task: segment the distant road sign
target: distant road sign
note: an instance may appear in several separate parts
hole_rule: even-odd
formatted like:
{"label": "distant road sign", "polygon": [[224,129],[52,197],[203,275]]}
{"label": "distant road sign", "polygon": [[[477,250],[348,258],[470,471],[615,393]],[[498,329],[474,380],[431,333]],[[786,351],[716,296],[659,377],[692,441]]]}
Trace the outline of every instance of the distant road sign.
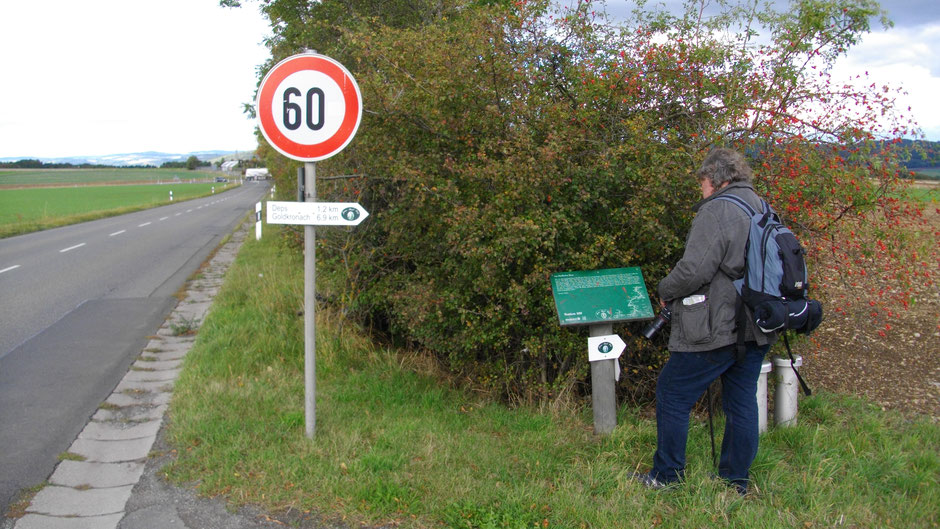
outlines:
{"label": "distant road sign", "polygon": [[362,98],[357,84],[348,70],[332,58],[314,53],[306,53],[288,57],[273,67],[265,77],[258,90],[256,109],[261,132],[272,146],[287,157],[300,161],[311,162],[322,160],[335,155],[349,143],[357,131],[362,115]]}
{"label": "distant road sign", "polygon": [[359,203],[305,202],[291,202],[267,201],[267,223],[272,224],[285,224],[323,226],[355,226],[362,222],[369,214]]}

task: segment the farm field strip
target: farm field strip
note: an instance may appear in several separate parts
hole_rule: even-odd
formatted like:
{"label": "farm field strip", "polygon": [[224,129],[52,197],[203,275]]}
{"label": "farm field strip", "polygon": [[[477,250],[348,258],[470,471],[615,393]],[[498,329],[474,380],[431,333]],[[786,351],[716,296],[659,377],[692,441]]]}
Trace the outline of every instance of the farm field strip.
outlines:
{"label": "farm field strip", "polygon": [[154,184],[117,184],[103,185],[99,182],[87,185],[61,187],[41,186],[9,188],[0,187],[0,239],[7,237],[156,207],[219,193],[232,188],[232,184],[225,182]]}
{"label": "farm field strip", "polygon": [[190,171],[179,169],[125,168],[103,169],[0,169],[0,189],[16,187],[79,186],[90,186],[136,184],[176,184],[197,181],[203,182],[210,181],[220,174],[216,172]]}
{"label": "farm field strip", "polygon": [[202,183],[200,184],[96,186],[81,187],[25,188],[0,190],[0,224],[37,221],[45,218],[77,215],[119,208],[162,205],[211,193],[213,187],[219,187],[218,192],[225,188],[218,184]]}

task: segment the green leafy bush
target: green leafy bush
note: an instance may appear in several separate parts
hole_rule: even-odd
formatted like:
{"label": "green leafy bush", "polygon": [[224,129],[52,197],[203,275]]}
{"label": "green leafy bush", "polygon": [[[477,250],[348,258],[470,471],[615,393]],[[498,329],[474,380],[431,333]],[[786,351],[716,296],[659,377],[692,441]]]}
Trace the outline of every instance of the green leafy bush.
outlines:
{"label": "green leafy bush", "polygon": [[[361,201],[373,216],[354,230],[322,230],[323,257],[343,272],[347,282],[343,300],[349,309],[399,338],[437,354],[449,368],[514,398],[556,398],[586,379],[585,333],[558,327],[548,278],[553,272],[641,266],[651,292],[681,254],[698,188],[692,175],[702,157],[715,145],[733,146],[747,153],[759,175],[758,188],[802,230],[806,241],[824,241],[838,218],[876,208],[899,177],[898,155],[876,139],[905,131],[886,130],[880,115],[894,116],[889,97],[828,87],[827,67],[865,32],[878,6],[866,1],[819,2],[804,0],[783,14],[734,8],[707,19],[694,9],[679,17],[641,10],[621,26],[597,18],[589,1],[570,11],[551,13],[548,2],[456,2],[436,11],[391,24],[374,17],[347,15],[335,41],[302,42],[341,60],[353,72],[362,90],[366,110],[356,139],[343,153],[319,165],[321,199]],[[628,340],[627,372],[631,387],[650,378],[662,359],[663,342],[649,344],[635,337],[639,323],[616,329]],[[296,165],[269,163],[291,194]],[[277,51],[291,50],[291,32],[281,31]],[[756,44],[752,31],[764,28],[773,41]]]}

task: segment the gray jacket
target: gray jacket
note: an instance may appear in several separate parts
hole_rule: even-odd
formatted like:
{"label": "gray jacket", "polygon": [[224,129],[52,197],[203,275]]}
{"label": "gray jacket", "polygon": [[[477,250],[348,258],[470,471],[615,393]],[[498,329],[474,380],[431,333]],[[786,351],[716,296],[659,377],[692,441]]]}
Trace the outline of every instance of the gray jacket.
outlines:
{"label": "gray jacket", "polygon": [[[732,281],[744,276],[745,250],[749,229],[749,218],[738,205],[724,200],[714,200],[720,195],[733,194],[742,198],[756,210],[760,211],[760,200],[750,183],[734,182],[693,206],[696,215],[687,238],[683,256],[673,269],[659,284],[658,293],[672,311],[671,328],[668,347],[670,351],[700,352],[721,348],[737,342],[736,315],[737,292]],[[748,311],[745,339],[763,345],[775,341],[775,335],[761,332]]]}

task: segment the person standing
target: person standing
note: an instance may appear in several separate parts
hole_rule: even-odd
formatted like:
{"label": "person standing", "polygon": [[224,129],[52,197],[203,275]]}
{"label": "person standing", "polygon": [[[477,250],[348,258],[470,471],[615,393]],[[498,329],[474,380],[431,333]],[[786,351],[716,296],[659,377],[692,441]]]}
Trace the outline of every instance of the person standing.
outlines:
{"label": "person standing", "polygon": [[686,467],[686,447],[691,409],[713,381],[720,377],[722,381],[722,406],[726,419],[717,475],[743,494],[747,493],[750,467],[758,450],[758,413],[756,393],[761,364],[776,336],[759,331],[748,311],[743,355],[736,348],[738,295],[732,281],[744,276],[745,250],[749,232],[749,220],[739,205],[715,198],[724,194],[737,195],[758,211],[762,204],[752,185],[752,172],[743,156],[732,149],[717,148],[709,152],[696,173],[704,198],[692,208],[695,213],[682,258],[658,286],[659,297],[672,314],[668,347],[670,355],[658,378],[656,392],[657,445],[651,471],[633,476],[647,488],[660,489],[683,481]]}

